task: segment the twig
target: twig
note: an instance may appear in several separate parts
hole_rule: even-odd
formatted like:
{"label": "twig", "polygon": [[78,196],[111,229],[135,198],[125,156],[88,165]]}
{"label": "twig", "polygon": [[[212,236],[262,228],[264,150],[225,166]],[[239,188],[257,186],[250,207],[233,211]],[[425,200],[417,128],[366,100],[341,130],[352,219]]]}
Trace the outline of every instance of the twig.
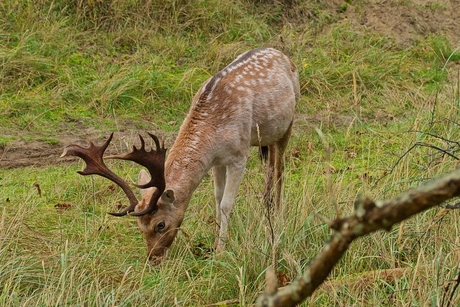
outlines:
{"label": "twig", "polygon": [[429,232],[433,229],[436,224],[438,224],[440,225],[446,215],[447,215],[448,211],[448,210],[444,208],[440,210],[433,219],[433,221],[426,229],[418,238],[410,250],[411,250],[412,253],[416,247],[421,244],[422,239],[427,236]]}
{"label": "twig", "polygon": [[451,304],[455,293],[460,284],[460,271],[459,269],[459,274],[457,275],[456,282],[453,288],[448,302],[449,303],[448,307]]}
{"label": "twig", "polygon": [[460,158],[441,148],[431,144],[423,142],[418,142],[414,145],[417,146],[421,146],[430,148],[435,149],[457,160],[460,160]]}
{"label": "twig", "polygon": [[415,144],[413,144],[403,155],[398,158],[398,159],[393,165],[389,171],[385,173],[385,174],[375,181],[374,186],[375,187],[380,181],[381,180],[394,171],[396,167],[409,152],[413,150],[417,145]]}
{"label": "twig", "polygon": [[413,130],[408,132],[413,132],[425,134],[432,137],[436,138],[449,143],[453,143],[460,147],[460,142],[451,140],[435,134],[428,132],[416,130]]}
{"label": "twig", "polygon": [[451,282],[446,286],[444,290],[444,294],[442,298],[441,305],[439,306],[443,306],[448,307],[452,305],[454,296],[456,291],[460,284],[460,269],[455,280],[452,280],[456,283],[455,284],[451,292],[450,291],[450,295],[446,305],[444,305],[444,302],[447,294],[448,294],[450,286],[451,286]]}
{"label": "twig", "polygon": [[450,210],[455,209],[460,209],[460,202],[455,203],[457,204],[451,205],[446,205],[445,208],[448,209],[452,209]]}
{"label": "twig", "polygon": [[[374,182],[374,188],[380,181],[381,180],[394,171],[396,167],[406,155],[408,155],[415,147],[420,146],[426,147],[430,148],[435,149],[455,159],[456,160],[460,160],[460,158],[446,150],[431,144],[423,142],[417,142],[411,146],[404,154],[400,156],[396,162],[393,165],[390,170]],[[453,141],[450,142],[458,144],[460,145],[460,143]],[[438,137],[443,140],[447,140],[441,137]],[[426,133],[429,135],[431,134]]]}

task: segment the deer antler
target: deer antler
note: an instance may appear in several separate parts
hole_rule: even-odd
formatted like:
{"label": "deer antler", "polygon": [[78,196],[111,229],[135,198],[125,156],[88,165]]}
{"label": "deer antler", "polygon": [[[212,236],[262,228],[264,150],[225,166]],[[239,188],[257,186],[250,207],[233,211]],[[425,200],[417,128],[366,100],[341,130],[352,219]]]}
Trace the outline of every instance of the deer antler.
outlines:
{"label": "deer antler", "polygon": [[139,212],[134,212],[130,214],[134,216],[139,216],[155,212],[158,209],[157,202],[161,195],[165,189],[164,166],[166,151],[164,144],[164,139],[162,139],[161,146],[157,136],[148,133],[155,143],[156,147],[156,150],[151,149],[150,151],[145,151],[145,142],[142,136],[140,134],[139,137],[141,142],[141,146],[138,150],[133,144],[133,151],[124,155],[115,155],[105,157],[108,159],[120,159],[133,161],[147,168],[151,176],[150,180],[147,184],[139,185],[135,184],[136,187],[143,189],[151,187],[155,187],[157,188],[151,198],[147,207],[143,210]]}
{"label": "deer antler", "polygon": [[157,187],[146,209],[139,212],[133,212],[138,203],[137,199],[127,183],[113,172],[108,169],[103,160],[103,155],[113,136],[113,132],[102,146],[96,146],[91,140],[89,148],[84,148],[78,145],[74,144],[66,146],[61,157],[68,155],[80,157],[85,161],[86,165],[85,170],[77,172],[82,175],[89,175],[96,174],[104,177],[112,181],[122,188],[129,200],[130,205],[119,213],[108,213],[115,216],[123,216],[127,214],[138,216],[155,212],[158,209],[157,202],[165,188],[164,171],[164,163],[166,151],[164,147],[164,140],[160,146],[157,136],[150,134],[156,145],[156,150],[146,151],[144,139],[139,135],[141,142],[140,150],[133,146],[133,151],[125,155],[108,156],[107,158],[130,160],[135,162],[147,168],[151,174],[151,178],[150,182],[144,185],[135,185],[140,188]]}

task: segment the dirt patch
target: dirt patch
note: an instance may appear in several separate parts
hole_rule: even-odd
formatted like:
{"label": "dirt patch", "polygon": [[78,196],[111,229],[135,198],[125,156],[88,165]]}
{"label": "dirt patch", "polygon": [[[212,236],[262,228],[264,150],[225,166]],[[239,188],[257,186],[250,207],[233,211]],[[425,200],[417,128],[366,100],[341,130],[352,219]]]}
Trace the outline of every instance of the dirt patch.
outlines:
{"label": "dirt patch", "polygon": [[[370,0],[363,4],[358,4],[354,1],[333,0],[325,3],[331,15],[338,17],[339,22],[349,21],[359,27],[364,27],[370,30],[393,37],[396,44],[403,46],[412,44],[419,39],[431,35],[443,35],[450,39],[453,48],[460,47],[460,0],[436,0],[432,1],[424,0],[402,1],[385,0],[381,1],[375,0]],[[93,140],[100,145],[109,134],[107,131],[102,131],[92,127],[88,128],[83,126],[73,132],[63,129],[53,135],[54,142],[41,141],[41,136],[31,134],[27,136],[23,132],[3,131],[1,135],[7,138],[16,137],[8,145],[0,149],[0,168],[13,168],[17,167],[55,165],[75,161],[75,158],[59,158],[65,145],[75,143],[84,146],[88,146],[88,140]],[[128,127],[123,131],[117,132],[114,142],[115,146],[111,145],[106,153],[126,152],[126,144],[130,144],[137,139],[135,127]],[[124,147],[121,151],[120,147]]]}
{"label": "dirt patch", "polygon": [[[60,165],[75,161],[79,158],[73,157],[60,157],[63,151],[64,147],[70,144],[77,144],[83,147],[89,147],[89,141],[93,141],[97,145],[102,145],[109,136],[111,131],[97,129],[93,127],[80,127],[77,129],[72,129],[72,132],[65,128],[59,129],[57,133],[52,136],[52,142],[46,140],[48,137],[31,133],[22,132],[19,134],[12,131],[5,131],[2,135],[8,138],[16,137],[8,145],[0,149],[0,168],[8,169],[12,168],[32,166],[36,167],[54,165]],[[140,145],[138,137],[139,130],[135,126],[124,125],[124,130],[115,132],[114,138],[106,151],[106,154],[114,154],[127,153],[131,148],[131,144]],[[151,142],[147,141],[148,147]],[[20,139],[17,135],[21,135]],[[163,133],[158,135],[165,135]]]}
{"label": "dirt patch", "polygon": [[67,133],[59,133],[53,136],[52,141],[46,141],[47,136],[39,135],[22,131],[19,133],[16,131],[3,131],[2,136],[8,139],[12,139],[7,146],[0,148],[0,168],[10,168],[32,166],[40,166],[61,164],[73,160],[73,158],[59,158],[65,145],[73,143],[79,144],[83,146],[88,145],[87,140],[98,140],[100,133],[93,128],[86,129],[79,130],[79,135],[74,135],[67,131]]}
{"label": "dirt patch", "polygon": [[351,1],[335,0],[328,2],[328,8],[331,14],[338,14],[342,19],[375,32],[393,37],[397,45],[408,46],[420,39],[432,35],[439,35],[446,36],[450,41],[454,48],[460,46],[460,37],[458,34],[460,30],[460,0],[419,0],[405,1],[383,0],[370,0],[363,4],[359,1]]}
{"label": "dirt patch", "polygon": [[[63,159],[59,159],[60,151],[62,152],[63,147],[60,143],[54,145],[45,143],[41,141],[34,141],[14,141],[0,150],[1,153],[0,158],[0,168],[10,168],[32,166],[38,166],[59,164],[65,161]],[[65,136],[61,137],[65,140]]]}

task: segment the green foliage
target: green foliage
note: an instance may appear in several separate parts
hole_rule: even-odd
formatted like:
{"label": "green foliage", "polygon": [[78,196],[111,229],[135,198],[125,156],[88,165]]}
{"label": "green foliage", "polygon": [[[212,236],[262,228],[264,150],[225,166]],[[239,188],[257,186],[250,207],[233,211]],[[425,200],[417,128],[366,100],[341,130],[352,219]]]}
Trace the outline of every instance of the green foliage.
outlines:
{"label": "green foliage", "polygon": [[[353,213],[353,202],[359,193],[377,199],[390,197],[456,166],[459,110],[458,76],[450,68],[450,64],[460,60],[459,51],[443,37],[428,37],[404,48],[396,45],[391,37],[373,33],[341,18],[338,13],[325,10],[325,1],[257,1],[173,0],[49,1],[13,0],[0,3],[0,153],[5,152],[11,142],[36,140],[52,145],[61,144],[54,132],[64,125],[75,135],[84,126],[98,127],[101,131],[156,128],[175,134],[195,94],[203,82],[245,50],[261,46],[274,46],[289,54],[299,68],[302,94],[292,138],[288,150],[282,218],[272,221],[277,238],[278,268],[291,280],[308,265],[329,238],[329,229],[323,220]],[[5,306],[200,306],[237,297],[241,306],[250,306],[264,286],[264,274],[272,259],[268,224],[260,198],[263,188],[263,169],[255,152],[250,159],[231,222],[228,250],[220,255],[210,251],[215,234],[212,180],[208,176],[194,194],[181,231],[164,264],[153,268],[145,260],[145,246],[134,219],[109,217],[105,214],[125,202],[123,194],[101,178],[81,177],[75,173],[83,167],[79,161],[67,166],[13,169],[0,169],[0,305]],[[356,243],[333,273],[334,280],[351,280],[358,274],[381,269],[411,268],[400,280],[368,283],[364,289],[348,284],[335,286],[332,291],[320,291],[304,306],[357,305],[425,306],[441,300],[444,288],[457,274],[460,253],[454,243],[459,234],[457,212],[436,208],[407,222],[387,233],[377,233]],[[113,162],[110,167],[128,181],[135,181],[138,170],[130,164]],[[343,1],[340,10],[359,9],[359,1]],[[320,137],[313,127],[319,127],[325,136]]]}
{"label": "green foliage", "polygon": [[[390,38],[356,30],[350,23],[343,23],[318,36],[318,28],[305,26],[301,23],[283,23],[273,20],[274,16],[303,18],[298,12],[312,11],[316,17],[321,14],[322,6],[301,4],[295,9],[281,10],[282,6],[256,5],[249,2],[231,1],[224,5],[211,1],[148,1],[108,1],[49,2],[45,1],[12,1],[0,5],[5,43],[0,46],[0,55],[3,63],[0,69],[0,86],[2,125],[33,128],[54,127],[56,120],[76,120],[95,117],[142,117],[155,115],[155,120],[162,129],[169,129],[167,122],[178,121],[183,117],[191,98],[203,81],[227,64],[240,52],[260,45],[279,46],[279,36],[284,41],[283,49],[291,55],[300,68],[303,95],[310,103],[300,105],[301,113],[324,109],[341,109],[356,112],[351,106],[360,103],[359,116],[373,117],[379,108],[385,113],[395,113],[393,106],[382,101],[388,90],[397,86],[401,89],[414,88],[422,84],[435,85],[446,78],[442,67],[446,58],[455,62],[458,52],[451,50],[448,42],[435,36],[422,45],[404,50],[395,49]],[[330,97],[330,104],[323,104],[324,97]],[[317,25],[327,25],[318,20]],[[315,44],[306,44],[313,39]]]}

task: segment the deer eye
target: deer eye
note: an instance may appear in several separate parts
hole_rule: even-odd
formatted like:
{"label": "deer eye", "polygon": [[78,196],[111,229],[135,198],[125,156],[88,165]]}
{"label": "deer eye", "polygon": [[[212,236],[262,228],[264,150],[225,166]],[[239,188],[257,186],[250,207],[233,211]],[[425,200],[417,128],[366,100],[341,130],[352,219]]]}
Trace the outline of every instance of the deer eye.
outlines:
{"label": "deer eye", "polygon": [[162,221],[158,223],[157,226],[157,230],[160,232],[165,229],[165,223],[166,222]]}

